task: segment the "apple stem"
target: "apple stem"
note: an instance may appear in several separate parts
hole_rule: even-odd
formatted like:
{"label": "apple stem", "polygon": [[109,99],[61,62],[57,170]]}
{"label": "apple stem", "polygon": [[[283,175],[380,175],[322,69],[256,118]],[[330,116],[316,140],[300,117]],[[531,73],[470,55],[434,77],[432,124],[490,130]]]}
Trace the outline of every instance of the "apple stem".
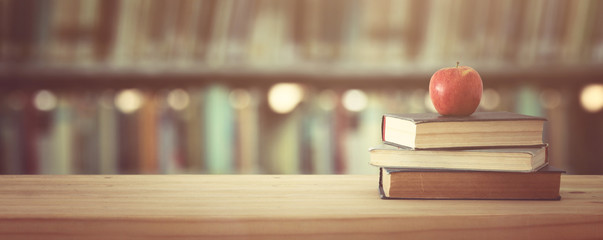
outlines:
{"label": "apple stem", "polygon": [[457,69],[459,65],[459,61],[457,61],[456,63],[456,67]]}

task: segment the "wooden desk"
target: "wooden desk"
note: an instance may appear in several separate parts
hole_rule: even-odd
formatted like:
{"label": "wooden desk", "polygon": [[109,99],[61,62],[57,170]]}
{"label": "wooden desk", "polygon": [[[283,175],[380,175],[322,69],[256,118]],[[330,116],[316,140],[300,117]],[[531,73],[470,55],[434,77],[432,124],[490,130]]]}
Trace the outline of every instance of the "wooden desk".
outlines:
{"label": "wooden desk", "polygon": [[219,238],[238,239],[381,239],[385,238],[412,239],[603,239],[603,176],[562,176],[562,201],[471,201],[449,200],[382,200],[378,197],[377,176],[327,175],[246,175],[239,176],[221,175],[115,175],[30,176],[0,176],[0,235],[4,239],[186,239],[215,239]]}

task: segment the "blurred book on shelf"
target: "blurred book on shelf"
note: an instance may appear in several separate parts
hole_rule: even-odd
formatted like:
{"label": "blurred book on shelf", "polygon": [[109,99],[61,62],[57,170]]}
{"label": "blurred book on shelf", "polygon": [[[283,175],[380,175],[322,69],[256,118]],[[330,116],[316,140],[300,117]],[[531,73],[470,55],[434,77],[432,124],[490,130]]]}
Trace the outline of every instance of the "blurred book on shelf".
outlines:
{"label": "blurred book on shelf", "polygon": [[[380,141],[372,127],[383,113],[433,112],[426,90],[429,76],[436,70],[459,61],[478,70],[484,81],[484,94],[480,109],[488,111],[507,111],[546,117],[544,136],[552,147],[551,162],[571,173],[603,173],[603,166],[598,161],[603,155],[602,100],[597,97],[603,88],[603,13],[603,3],[595,0],[577,1],[448,1],[394,0],[379,1],[257,0],[248,1],[226,0],[129,0],[49,0],[0,0],[0,173],[369,173],[367,148]],[[284,104],[286,111],[270,102],[270,89],[281,83],[291,84],[274,102]]]}
{"label": "blurred book on shelf", "polygon": [[527,71],[531,67],[594,65],[602,60],[603,32],[600,28],[603,17],[598,13],[603,8],[598,1],[475,1],[469,0],[452,2],[403,0],[377,1],[282,1],[272,0],[252,1],[216,0],[194,1],[137,0],[129,1],[72,1],[66,0],[44,1],[23,0],[1,2],[0,57],[3,64],[16,63],[44,66],[94,67],[98,65],[122,68],[196,69],[202,67],[213,69],[230,67],[297,69],[301,67],[321,67],[326,63],[342,70],[387,70],[395,72],[423,70],[430,71],[434,68],[459,61],[483,70],[505,70],[519,67]]}

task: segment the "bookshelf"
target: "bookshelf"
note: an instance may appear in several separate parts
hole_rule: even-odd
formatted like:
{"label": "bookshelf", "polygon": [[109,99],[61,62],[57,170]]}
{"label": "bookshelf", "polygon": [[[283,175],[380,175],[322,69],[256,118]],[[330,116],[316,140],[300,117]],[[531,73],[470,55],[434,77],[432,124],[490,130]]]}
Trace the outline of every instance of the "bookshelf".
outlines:
{"label": "bookshelf", "polygon": [[[135,0],[41,1],[0,1],[0,114],[6,116],[0,123],[0,173],[211,173],[208,167],[215,159],[211,143],[223,132],[228,136],[221,140],[216,155],[229,155],[230,173],[364,173],[368,172],[366,148],[378,141],[374,133],[375,119],[385,112],[430,112],[425,96],[429,76],[436,70],[459,61],[478,70],[482,76],[491,104],[484,104],[482,110],[503,110],[550,118],[545,137],[551,144],[554,163],[572,173],[595,174],[603,173],[599,160],[603,155],[596,143],[603,141],[602,111],[592,113],[582,110],[579,99],[581,89],[590,84],[600,84],[603,74],[603,15],[603,4],[593,0],[569,2],[559,1],[435,1],[401,0],[371,1],[259,0],[255,1],[217,0],[192,1]],[[266,95],[274,84],[296,82],[304,93],[299,105],[289,114],[277,114],[271,110]],[[360,90],[366,95],[367,105],[360,113],[346,109],[341,99],[350,90]],[[133,113],[122,113],[114,101],[125,90],[134,90],[134,96],[142,101]],[[46,111],[38,110],[34,100],[41,91],[48,91],[55,106]],[[174,90],[190,101],[185,109],[175,110],[167,100]],[[235,108],[237,95],[250,100],[243,108]],[[205,117],[212,114],[209,109],[214,109],[223,121]],[[211,135],[213,123],[227,122]],[[284,158],[293,159],[286,168],[278,162]],[[288,150],[272,149],[278,143],[285,144]],[[59,167],[52,167],[57,157]]]}
{"label": "bookshelf", "polygon": [[[24,67],[20,65],[0,67],[0,87],[5,91],[23,89],[59,89],[114,88],[118,89],[127,88],[144,87],[153,89],[202,86],[217,82],[238,87],[247,87],[259,86],[268,87],[279,82],[295,82],[323,88],[341,88],[344,83],[346,88],[376,89],[393,87],[404,88],[421,88],[428,84],[431,70],[417,70],[401,68],[365,69],[354,69],[321,67],[258,69],[230,68],[216,69],[206,68],[172,69],[165,67],[161,69],[154,69],[93,67],[80,68],[70,67]],[[512,86],[527,82],[541,86],[581,86],[590,83],[597,83],[603,76],[603,72],[597,64],[586,65],[569,67],[565,65],[551,66],[535,66],[528,69],[511,67],[481,68],[480,73],[486,87]]]}
{"label": "bookshelf", "polygon": [[305,239],[309,237],[323,239],[398,239],[402,236],[414,239],[483,239],[484,235],[491,239],[550,239],[554,238],[599,239],[603,237],[600,227],[603,220],[603,176],[562,175],[560,193],[563,198],[559,201],[491,201],[437,200],[381,200],[378,195],[377,174],[369,175],[80,175],[60,176],[40,175],[0,176],[0,202],[4,207],[0,216],[0,235],[13,239],[64,239],[68,238],[87,239],[138,239],[161,238],[230,239],[238,238],[253,239]]}

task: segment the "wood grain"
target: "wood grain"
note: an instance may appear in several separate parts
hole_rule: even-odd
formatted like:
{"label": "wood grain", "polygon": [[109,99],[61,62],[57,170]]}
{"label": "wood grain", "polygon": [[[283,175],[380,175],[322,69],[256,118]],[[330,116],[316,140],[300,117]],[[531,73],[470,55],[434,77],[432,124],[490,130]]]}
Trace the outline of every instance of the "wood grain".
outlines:
{"label": "wood grain", "polygon": [[434,239],[603,239],[603,176],[562,176],[561,201],[380,200],[377,191],[377,176],[329,175],[79,175],[66,176],[46,175],[20,175],[16,176],[0,176],[0,235],[5,239],[266,239],[376,239],[383,238]]}

